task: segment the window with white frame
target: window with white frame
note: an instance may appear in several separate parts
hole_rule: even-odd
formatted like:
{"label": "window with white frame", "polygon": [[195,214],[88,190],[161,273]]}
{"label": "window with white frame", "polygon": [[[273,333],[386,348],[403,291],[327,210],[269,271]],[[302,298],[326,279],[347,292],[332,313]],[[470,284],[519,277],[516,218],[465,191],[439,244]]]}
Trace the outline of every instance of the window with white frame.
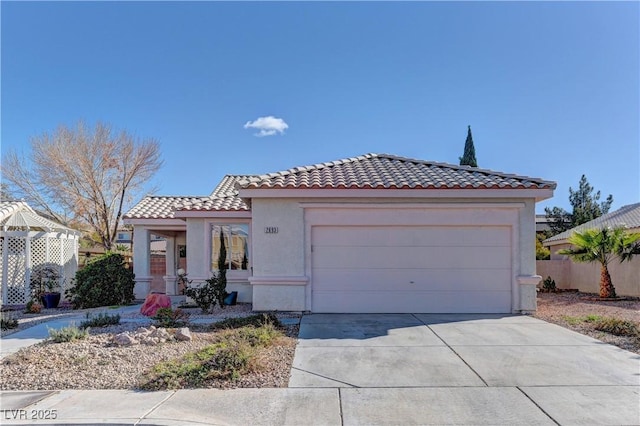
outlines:
{"label": "window with white frame", "polygon": [[218,262],[223,243],[226,253],[225,268],[228,270],[250,270],[250,264],[249,241],[248,239],[249,229],[248,224],[236,223],[238,224],[214,224],[211,228],[211,271],[218,271]]}

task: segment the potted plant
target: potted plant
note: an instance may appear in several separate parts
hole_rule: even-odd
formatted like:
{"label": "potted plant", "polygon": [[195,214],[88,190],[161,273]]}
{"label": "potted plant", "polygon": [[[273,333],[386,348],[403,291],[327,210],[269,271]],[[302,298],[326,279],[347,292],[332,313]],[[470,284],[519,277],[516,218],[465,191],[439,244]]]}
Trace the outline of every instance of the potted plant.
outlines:
{"label": "potted plant", "polygon": [[41,302],[44,308],[57,308],[61,298],[60,287],[60,279],[59,268],[56,264],[47,263],[45,264],[38,265],[32,269],[31,274],[30,284],[32,292],[32,297],[36,300]]}

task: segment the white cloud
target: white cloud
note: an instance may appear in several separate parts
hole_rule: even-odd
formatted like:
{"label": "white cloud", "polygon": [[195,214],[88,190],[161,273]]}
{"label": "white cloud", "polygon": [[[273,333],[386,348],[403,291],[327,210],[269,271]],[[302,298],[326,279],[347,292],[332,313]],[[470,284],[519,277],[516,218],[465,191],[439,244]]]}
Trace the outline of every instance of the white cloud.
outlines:
{"label": "white cloud", "polygon": [[248,121],[244,126],[245,129],[253,128],[261,130],[253,135],[259,137],[275,135],[277,133],[282,134],[289,127],[287,123],[282,119],[271,116],[261,117],[253,121]]}

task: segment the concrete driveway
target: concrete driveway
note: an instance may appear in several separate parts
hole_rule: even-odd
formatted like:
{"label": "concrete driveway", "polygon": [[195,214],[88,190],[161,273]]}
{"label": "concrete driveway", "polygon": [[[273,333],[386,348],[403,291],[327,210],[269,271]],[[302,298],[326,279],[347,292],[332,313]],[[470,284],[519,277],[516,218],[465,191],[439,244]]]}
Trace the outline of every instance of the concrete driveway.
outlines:
{"label": "concrete driveway", "polygon": [[343,424],[640,424],[640,356],[546,322],[528,316],[413,314],[314,314],[303,317],[289,388],[338,388]]}

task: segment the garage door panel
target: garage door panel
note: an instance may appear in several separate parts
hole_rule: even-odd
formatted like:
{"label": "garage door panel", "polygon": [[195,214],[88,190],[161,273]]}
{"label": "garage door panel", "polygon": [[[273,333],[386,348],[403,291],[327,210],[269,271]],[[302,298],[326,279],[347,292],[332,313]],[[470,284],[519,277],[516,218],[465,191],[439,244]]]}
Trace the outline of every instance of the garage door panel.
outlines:
{"label": "garage door panel", "polygon": [[465,269],[476,268],[480,269],[493,268],[505,268],[510,267],[510,247],[382,247],[374,246],[362,247],[330,246],[320,247],[313,245],[313,265],[330,265],[335,268],[373,268],[378,269],[390,267],[395,268],[424,268],[433,265],[446,268],[461,268]]}
{"label": "garage door panel", "polygon": [[311,257],[312,311],[317,312],[413,312],[511,313],[511,290],[512,280],[511,257],[511,227],[505,226],[354,226],[312,226]]}
{"label": "garage door panel", "polygon": [[[504,308],[510,305],[511,293],[507,291],[497,292],[492,292],[489,297],[483,292],[468,291],[464,297],[457,292],[414,292],[401,294],[386,292],[371,291],[366,293],[357,292],[351,293],[346,291],[338,296],[333,292],[319,294],[318,300],[313,302],[315,312],[338,313],[348,312],[353,313],[458,313],[509,313],[511,310]],[[465,298],[465,303],[461,304],[461,297]]]}
{"label": "garage door panel", "polygon": [[477,227],[393,226],[367,227],[366,236],[366,244],[363,240],[362,230],[357,227],[345,226],[343,227],[316,227],[313,239],[314,245],[321,246],[403,246],[497,246],[510,246],[510,236],[508,232],[496,232],[496,226]]}
{"label": "garage door panel", "polygon": [[364,269],[345,268],[341,269],[322,268],[312,270],[314,281],[322,282],[322,290],[338,292],[343,291],[359,291],[366,292],[370,290],[377,291],[445,291],[467,286],[460,285],[472,282],[474,291],[504,291],[504,283],[510,281],[510,269],[479,270],[470,272],[458,269]]}

